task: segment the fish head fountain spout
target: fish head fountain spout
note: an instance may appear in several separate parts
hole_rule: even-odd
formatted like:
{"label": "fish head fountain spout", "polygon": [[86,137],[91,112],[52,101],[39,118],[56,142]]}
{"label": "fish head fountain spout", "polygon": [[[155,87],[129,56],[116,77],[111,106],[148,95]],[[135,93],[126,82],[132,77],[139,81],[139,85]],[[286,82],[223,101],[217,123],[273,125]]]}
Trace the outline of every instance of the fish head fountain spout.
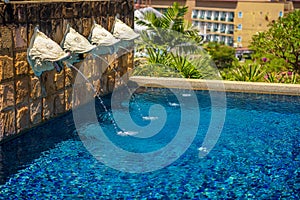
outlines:
{"label": "fish head fountain spout", "polygon": [[28,62],[32,68],[33,71],[36,76],[39,76],[45,71],[51,70],[55,68],[57,71],[61,71],[61,70],[63,66],[61,62],[69,58],[70,54],[63,51],[63,50],[56,42],[52,40],[48,37],[36,27],[33,35],[31,39],[29,47],[27,50],[27,58]]}
{"label": "fish head fountain spout", "polygon": [[140,34],[136,33],[133,29],[116,17],[115,20],[112,31],[113,36],[121,40],[121,44],[119,46],[120,48],[125,49],[131,49],[132,45],[133,47],[134,40],[135,40],[140,37]]}
{"label": "fish head fountain spout", "polygon": [[92,45],[84,36],[79,33],[68,24],[62,41],[61,42],[61,46],[63,50],[70,53],[72,58],[67,62],[78,62],[84,58],[83,54],[88,53],[95,49],[96,47],[96,45]]}
{"label": "fish head fountain spout", "polygon": [[89,36],[89,40],[90,40],[92,44],[96,45],[97,47],[94,52],[97,56],[98,55],[112,54],[117,52],[119,47],[120,39],[115,38],[110,32],[100,25],[98,24],[94,21],[94,24],[91,30],[91,32]]}

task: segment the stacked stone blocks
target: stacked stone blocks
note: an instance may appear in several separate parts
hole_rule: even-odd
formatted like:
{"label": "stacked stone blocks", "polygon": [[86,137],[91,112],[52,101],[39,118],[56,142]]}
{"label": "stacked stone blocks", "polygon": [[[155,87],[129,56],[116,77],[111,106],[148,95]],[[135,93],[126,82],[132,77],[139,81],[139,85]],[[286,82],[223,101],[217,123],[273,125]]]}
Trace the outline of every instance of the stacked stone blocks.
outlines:
{"label": "stacked stone blocks", "polygon": [[[0,3],[0,142],[10,138],[45,121],[69,111],[72,107],[72,93],[74,81],[77,74],[75,71],[66,67],[58,74],[55,70],[44,72],[40,78],[36,77],[30,67],[27,61],[27,49],[36,26],[49,37],[58,43],[60,43],[68,23],[77,31],[86,37],[88,37],[94,20],[109,30],[112,28],[116,14],[119,14],[119,18],[130,26],[133,26],[133,1],[119,0],[117,1],[93,1],[55,2],[47,1],[41,2],[19,1],[8,4]],[[133,61],[132,53],[128,53],[114,59],[109,68],[115,67],[115,70],[108,69],[105,71],[97,66],[101,65],[102,61],[98,59],[86,58],[83,63],[78,63],[76,67],[83,66],[79,69],[89,67],[90,77],[96,89],[102,94],[106,94],[112,91],[118,81],[114,79],[126,73],[133,65]],[[86,83],[83,83],[83,88],[87,88]]]}

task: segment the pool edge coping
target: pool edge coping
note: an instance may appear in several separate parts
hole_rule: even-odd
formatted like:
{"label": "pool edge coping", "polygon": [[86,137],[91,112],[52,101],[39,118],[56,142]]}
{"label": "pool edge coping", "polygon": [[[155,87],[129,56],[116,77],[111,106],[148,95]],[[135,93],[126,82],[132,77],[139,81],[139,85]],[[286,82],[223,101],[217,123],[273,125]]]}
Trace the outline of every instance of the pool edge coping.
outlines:
{"label": "pool edge coping", "polygon": [[[217,91],[234,92],[249,93],[268,94],[287,95],[300,96],[300,85],[298,84],[269,83],[259,82],[247,82],[239,81],[217,80],[193,79],[179,78],[159,77],[137,76],[131,76],[128,80],[135,82],[140,86],[149,87],[163,87],[183,89],[203,90]],[[189,83],[190,88],[185,87]]]}

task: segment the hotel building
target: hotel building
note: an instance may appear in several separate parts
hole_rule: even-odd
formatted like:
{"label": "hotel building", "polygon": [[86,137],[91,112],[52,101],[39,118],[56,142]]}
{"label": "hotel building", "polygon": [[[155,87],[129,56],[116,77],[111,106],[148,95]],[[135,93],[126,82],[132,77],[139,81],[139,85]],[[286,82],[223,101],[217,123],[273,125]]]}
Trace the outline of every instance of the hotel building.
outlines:
{"label": "hotel building", "polygon": [[[266,30],[268,26],[268,24],[282,16],[286,13],[294,10],[294,3],[299,8],[300,0],[292,1],[285,1],[279,0],[275,1],[267,0],[178,0],[179,4],[188,6],[189,9],[185,19],[191,22],[197,27],[198,27],[200,32],[203,36],[205,41],[213,41],[222,42],[230,46],[241,48],[245,47],[247,48],[250,44],[252,36],[258,32]],[[148,5],[143,6],[150,6],[162,12],[174,3],[173,1],[165,0],[147,0]]]}

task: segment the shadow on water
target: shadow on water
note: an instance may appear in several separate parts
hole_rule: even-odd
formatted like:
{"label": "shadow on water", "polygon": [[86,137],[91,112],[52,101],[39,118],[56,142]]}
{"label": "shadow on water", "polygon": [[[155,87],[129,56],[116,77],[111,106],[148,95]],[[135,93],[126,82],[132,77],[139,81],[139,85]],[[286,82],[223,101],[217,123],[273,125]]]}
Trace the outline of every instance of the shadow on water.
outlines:
{"label": "shadow on water", "polygon": [[[73,131],[76,129],[74,123],[72,112],[67,113],[54,119],[52,119],[40,125],[25,132],[16,138],[0,144],[0,185],[4,184],[8,179],[13,174],[17,173],[17,171],[25,168],[36,159],[40,157],[41,153],[49,150],[55,148],[56,145],[64,141],[71,139],[71,140],[80,141],[80,139],[76,131]],[[97,113],[101,116],[106,116],[102,105],[104,104],[109,111],[111,108],[110,103],[111,95],[106,95],[102,97],[103,102],[102,103],[95,97],[95,104]],[[100,123],[106,121],[107,117],[102,120],[99,116],[98,120]]]}
{"label": "shadow on water", "polygon": [[14,139],[0,145],[0,184],[4,184],[9,176],[15,173],[19,170],[26,167],[30,163],[35,159],[39,158],[41,153],[50,149],[54,148],[56,144],[62,141],[70,139],[80,140],[74,131],[74,123],[72,117],[72,113],[70,112],[54,120],[51,120],[29,131]]}

